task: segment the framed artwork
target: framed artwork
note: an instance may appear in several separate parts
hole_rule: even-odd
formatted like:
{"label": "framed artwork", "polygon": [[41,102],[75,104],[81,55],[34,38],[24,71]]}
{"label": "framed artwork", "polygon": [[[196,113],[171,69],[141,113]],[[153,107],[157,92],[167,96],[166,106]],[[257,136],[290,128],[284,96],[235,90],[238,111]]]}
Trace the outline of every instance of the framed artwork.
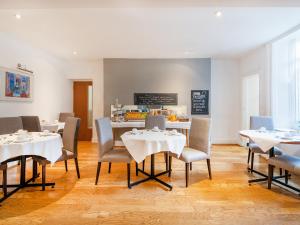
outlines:
{"label": "framed artwork", "polygon": [[0,67],[0,100],[3,101],[32,101],[33,99],[33,74],[22,71],[11,69]]}

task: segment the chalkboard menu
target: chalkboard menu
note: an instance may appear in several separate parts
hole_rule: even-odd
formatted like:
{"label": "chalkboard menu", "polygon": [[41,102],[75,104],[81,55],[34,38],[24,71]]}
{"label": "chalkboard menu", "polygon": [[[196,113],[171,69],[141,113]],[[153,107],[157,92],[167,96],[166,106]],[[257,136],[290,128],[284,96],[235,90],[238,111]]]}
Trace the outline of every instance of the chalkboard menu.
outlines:
{"label": "chalkboard menu", "polygon": [[192,90],[191,93],[191,114],[197,115],[208,115],[209,113],[209,90]]}
{"label": "chalkboard menu", "polygon": [[134,104],[137,105],[177,105],[178,103],[178,97],[176,93],[134,93]]}

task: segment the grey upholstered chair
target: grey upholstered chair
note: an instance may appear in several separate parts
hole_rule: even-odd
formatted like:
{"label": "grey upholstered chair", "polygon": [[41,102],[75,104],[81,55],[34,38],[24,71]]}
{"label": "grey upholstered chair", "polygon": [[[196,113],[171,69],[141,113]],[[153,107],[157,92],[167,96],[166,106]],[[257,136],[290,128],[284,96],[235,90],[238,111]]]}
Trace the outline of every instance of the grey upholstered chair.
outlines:
{"label": "grey upholstered chair", "polygon": [[[0,119],[0,135],[6,134],[10,134],[15,132],[19,130],[19,129],[23,129],[22,121],[20,117],[3,117],[1,118]],[[9,162],[16,161],[20,159],[20,157],[14,157],[16,158],[9,159],[4,162],[0,162],[0,170],[3,171],[3,177],[2,179],[3,191],[5,197],[7,194],[7,162]]]}
{"label": "grey upholstered chair", "polygon": [[72,112],[70,113],[68,112],[61,112],[59,115],[59,122],[66,122],[67,118],[69,117],[73,117],[76,115]]}
{"label": "grey upholstered chair", "polygon": [[[148,115],[145,120],[145,129],[150,129],[148,130],[155,128],[153,127],[157,127],[161,130],[165,130],[166,128],[166,120],[164,115],[158,115],[154,116],[152,115]],[[170,153],[166,152],[164,154],[166,165],[166,170],[168,170],[168,160],[169,154]],[[143,160],[143,170],[144,172],[145,164],[145,160]]]}
{"label": "grey upholstered chair", "polygon": [[[191,163],[202,160],[206,160],[208,169],[209,176],[210,180],[212,178],[211,173],[210,159],[211,153],[211,144],[210,140],[211,136],[211,120],[208,118],[192,118],[189,142],[189,147],[184,148],[182,154],[178,158],[186,163],[185,173],[186,171],[186,187],[188,187],[189,181],[189,171],[191,168]],[[169,176],[171,176],[171,171],[172,157],[176,157],[178,156],[171,152],[169,159]]]}
{"label": "grey upholstered chair", "polygon": [[[266,130],[274,130],[273,120],[272,117],[262,116],[251,116],[250,119],[250,129],[253,130],[257,130],[261,128],[262,127],[266,128]],[[247,168],[251,171],[249,172],[253,172],[254,158],[255,153],[258,154],[269,154],[269,151],[265,152],[260,149],[257,144],[256,145],[253,141],[249,140],[248,160],[248,165],[251,157],[251,161],[250,168]],[[279,149],[275,147],[274,152],[275,155],[280,155],[282,154],[280,150]]]}
{"label": "grey upholstered chair", "polygon": [[95,120],[96,127],[98,138],[99,153],[98,156],[98,163],[96,177],[95,185],[97,185],[100,173],[101,165],[101,163],[105,162],[109,162],[110,167],[112,162],[123,162],[127,163],[127,172],[128,188],[131,188],[130,181],[130,164],[132,160],[132,158],[128,151],[125,149],[114,149],[113,146],[113,134],[112,129],[111,122],[109,118],[101,118]]}
{"label": "grey upholstered chair", "polygon": [[154,116],[150,115],[146,117],[145,122],[145,128],[148,129],[152,129],[156,126],[161,130],[165,130],[166,128],[166,121],[165,116],[161,115]]}
{"label": "grey upholstered chair", "polygon": [[7,163],[1,164],[0,162],[0,171],[4,172],[3,173],[2,182],[2,188],[4,197],[8,196],[7,195]]}
{"label": "grey upholstered chair", "polygon": [[3,117],[1,118],[0,119],[0,135],[5,134],[10,134],[15,132],[19,130],[19,129],[23,129],[22,121],[20,117]]}
{"label": "grey upholstered chair", "polygon": [[23,125],[23,129],[28,131],[29,132],[41,132],[41,128],[40,121],[38,116],[21,116],[22,123]]}
{"label": "grey upholstered chair", "polygon": [[[66,119],[65,126],[63,133],[63,143],[62,154],[60,158],[56,161],[64,161],[65,163],[65,170],[68,171],[68,169],[67,160],[72,159],[74,159],[76,168],[77,176],[79,178],[80,178],[80,174],[78,162],[78,153],[77,149],[78,139],[78,135],[80,124],[80,118],[70,117]],[[35,156],[32,158],[37,161],[41,166],[42,164],[42,183],[45,184],[46,168],[46,164],[51,163],[46,159],[41,157]],[[45,185],[43,185],[42,189],[45,190]]]}
{"label": "grey upholstered chair", "polygon": [[281,155],[274,157],[272,157],[268,159],[268,188],[271,189],[271,185],[273,178],[274,167],[277,167],[285,170],[285,186],[286,186],[296,191],[300,194],[300,190],[292,186],[288,185],[289,173],[293,173],[297,175],[300,175],[300,159],[299,157],[283,154],[285,155]]}

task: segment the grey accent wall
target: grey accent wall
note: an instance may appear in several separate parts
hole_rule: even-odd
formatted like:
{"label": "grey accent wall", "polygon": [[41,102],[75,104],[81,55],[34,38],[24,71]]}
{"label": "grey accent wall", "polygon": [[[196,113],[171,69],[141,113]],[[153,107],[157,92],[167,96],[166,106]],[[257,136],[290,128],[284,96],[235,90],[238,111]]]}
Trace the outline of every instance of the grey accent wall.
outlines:
{"label": "grey accent wall", "polygon": [[[202,58],[198,59],[104,59],[104,112],[105,116],[110,116],[110,105],[114,103],[116,98],[119,98],[119,103],[124,104],[133,105],[134,99],[134,93],[178,93],[178,105],[187,105],[189,115],[191,110],[191,90],[204,89],[211,90],[211,60],[208,58]],[[209,102],[209,110],[211,105]]]}

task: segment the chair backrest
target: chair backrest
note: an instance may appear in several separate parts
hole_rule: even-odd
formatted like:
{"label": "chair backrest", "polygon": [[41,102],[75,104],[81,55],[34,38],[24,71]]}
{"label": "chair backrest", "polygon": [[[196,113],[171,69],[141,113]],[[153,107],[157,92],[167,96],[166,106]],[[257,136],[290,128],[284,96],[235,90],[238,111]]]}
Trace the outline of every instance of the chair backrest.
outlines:
{"label": "chair backrest", "polygon": [[75,115],[72,111],[72,113],[65,112],[61,112],[59,115],[59,122],[66,122],[66,119],[69,117],[75,117]]}
{"label": "chair backrest", "polygon": [[19,130],[19,129],[23,129],[22,121],[20,117],[3,117],[1,118],[0,119],[0,135],[5,134],[10,134],[15,132]]}
{"label": "chair backrest", "polygon": [[166,121],[165,116],[161,115],[154,116],[150,115],[149,114],[146,118],[145,123],[145,128],[148,129],[152,129],[156,126],[161,130],[165,130],[166,128]]}
{"label": "chair backrest", "polygon": [[274,130],[273,120],[272,117],[262,116],[251,116],[250,119],[250,129],[252,130],[256,130],[262,128],[260,127],[264,127],[268,130]]}
{"label": "chair backrest", "polygon": [[206,153],[210,156],[211,146],[211,119],[209,118],[192,118],[190,133],[189,142],[189,147]]}
{"label": "chair backrest", "polygon": [[21,116],[22,123],[23,125],[23,129],[28,131],[29,132],[41,132],[41,128],[40,121],[38,116]]}
{"label": "chair backrest", "polygon": [[100,159],[103,155],[111,150],[112,150],[114,144],[113,141],[113,135],[111,123],[110,119],[105,117],[106,118],[100,118],[95,120],[97,134],[98,138],[99,153],[99,157]]}
{"label": "chair backrest", "polygon": [[70,117],[66,119],[65,126],[63,132],[63,149],[66,150],[73,152],[74,155],[76,158],[77,154],[78,135],[78,134],[80,126],[80,118]]}

